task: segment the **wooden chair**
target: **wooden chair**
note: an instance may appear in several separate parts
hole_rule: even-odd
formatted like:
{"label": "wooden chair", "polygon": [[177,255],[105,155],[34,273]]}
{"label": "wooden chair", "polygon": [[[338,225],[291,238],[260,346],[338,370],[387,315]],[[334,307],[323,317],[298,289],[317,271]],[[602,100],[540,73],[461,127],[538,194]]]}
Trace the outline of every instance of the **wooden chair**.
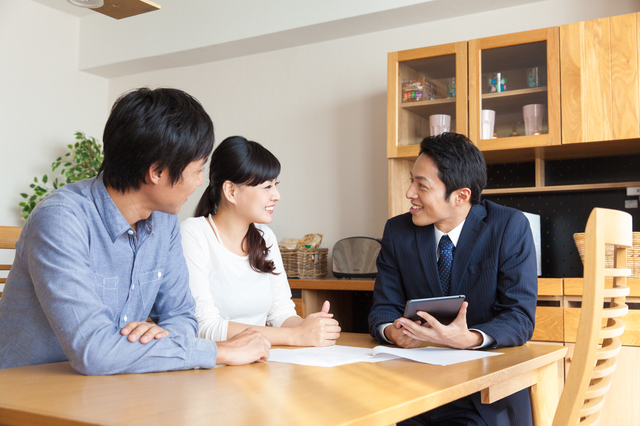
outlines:
{"label": "wooden chair", "polygon": [[[619,337],[624,331],[623,317],[627,314],[628,309],[624,298],[630,293],[625,281],[632,272],[627,267],[627,248],[632,248],[632,217],[627,213],[614,210],[595,208],[588,219],[585,235],[584,286],[581,312],[572,364],[553,421],[554,426],[598,424],[605,396],[611,386],[613,373],[616,366],[616,357],[621,349],[621,341]],[[605,268],[605,244],[614,246],[614,268]],[[613,277],[613,288],[605,288],[605,277]],[[605,300],[610,302],[608,307],[604,307]]]}
{"label": "wooden chair", "polygon": [[[14,249],[22,228],[20,227],[4,226],[0,226],[0,249]],[[5,271],[10,270],[11,266],[10,264],[0,264],[0,270]],[[0,284],[4,284],[6,282],[6,278],[0,278]],[[2,294],[0,290],[0,298]]]}

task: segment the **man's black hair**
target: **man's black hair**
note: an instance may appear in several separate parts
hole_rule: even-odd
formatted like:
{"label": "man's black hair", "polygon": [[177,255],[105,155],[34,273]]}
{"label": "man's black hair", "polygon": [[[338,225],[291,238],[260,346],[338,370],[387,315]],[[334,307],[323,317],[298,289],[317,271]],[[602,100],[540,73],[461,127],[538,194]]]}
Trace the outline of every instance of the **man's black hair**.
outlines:
{"label": "man's black hair", "polygon": [[486,185],[487,176],[486,165],[483,155],[477,147],[465,136],[457,133],[446,132],[439,135],[424,138],[420,145],[420,154],[425,154],[433,161],[438,169],[438,177],[444,184],[446,188],[445,200],[449,198],[452,192],[458,189],[467,188],[471,189],[471,204],[478,204],[481,200],[481,193]]}
{"label": "man's black hair", "polygon": [[128,190],[138,190],[142,184],[146,183],[145,176],[151,166],[159,170],[167,168],[171,183],[175,184],[181,180],[183,171],[191,162],[207,158],[212,151],[214,143],[214,130],[212,121],[200,103],[194,98],[181,90],[166,88],[151,89],[141,88],[122,95],[114,104],[103,134],[104,160],[100,169],[105,185],[124,193]]}

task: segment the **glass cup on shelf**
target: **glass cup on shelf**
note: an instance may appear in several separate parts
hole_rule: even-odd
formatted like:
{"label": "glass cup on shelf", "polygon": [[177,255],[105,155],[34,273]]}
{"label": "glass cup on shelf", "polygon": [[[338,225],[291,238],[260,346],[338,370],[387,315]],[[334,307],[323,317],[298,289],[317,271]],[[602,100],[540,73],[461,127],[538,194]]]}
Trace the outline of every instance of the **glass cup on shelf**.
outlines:
{"label": "glass cup on shelf", "polygon": [[546,113],[546,106],[542,104],[531,104],[523,106],[523,113],[525,129],[525,134],[528,136],[541,134],[542,132],[543,119]]}
{"label": "glass cup on shelf", "polygon": [[447,98],[454,98],[456,95],[456,84],[455,77],[454,77],[447,79]]}
{"label": "glass cup on shelf", "polygon": [[482,125],[482,139],[490,139],[494,136],[495,115],[495,111],[493,110],[483,109],[481,113]]}
{"label": "glass cup on shelf", "polygon": [[531,88],[540,86],[539,85],[539,80],[538,67],[532,67],[526,69],[526,83],[527,87]]}
{"label": "glass cup on shelf", "polygon": [[430,116],[429,115],[430,129],[430,135],[435,136],[445,132],[450,132],[451,116],[447,114],[435,114]]}
{"label": "glass cup on shelf", "polygon": [[490,75],[488,82],[489,83],[488,92],[490,93],[507,91],[507,85],[506,87],[507,80],[506,76],[499,72],[495,72]]}

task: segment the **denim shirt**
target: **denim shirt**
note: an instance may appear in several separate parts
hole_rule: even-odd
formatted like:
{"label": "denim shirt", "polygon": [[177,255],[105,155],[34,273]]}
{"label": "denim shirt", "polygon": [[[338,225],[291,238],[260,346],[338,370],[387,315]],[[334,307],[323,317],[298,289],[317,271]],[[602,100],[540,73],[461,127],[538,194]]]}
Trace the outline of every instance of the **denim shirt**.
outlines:
{"label": "denim shirt", "polygon": [[[151,372],[215,367],[217,348],[214,342],[196,338],[198,325],[194,314],[195,302],[188,287],[188,272],[182,251],[177,216],[155,212],[148,218],[137,223],[137,232],[130,226],[114,204],[100,177],[67,185],[51,194],[36,207],[25,224],[16,247],[16,255],[0,301],[0,368],[69,361],[75,370],[87,375]],[[131,321],[146,321],[148,316],[161,327],[170,332],[170,336],[144,344],[129,341],[119,331]]]}

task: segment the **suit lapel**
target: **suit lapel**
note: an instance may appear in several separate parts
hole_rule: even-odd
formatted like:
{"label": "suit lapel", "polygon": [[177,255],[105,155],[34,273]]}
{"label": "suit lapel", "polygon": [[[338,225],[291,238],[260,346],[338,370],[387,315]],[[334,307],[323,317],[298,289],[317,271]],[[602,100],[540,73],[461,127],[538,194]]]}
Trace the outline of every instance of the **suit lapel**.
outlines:
{"label": "suit lapel", "polygon": [[428,287],[431,293],[435,297],[444,295],[441,288],[437,268],[434,226],[432,225],[415,227],[416,244],[416,249],[418,253],[426,282],[424,285]]}
{"label": "suit lapel", "polygon": [[466,219],[454,253],[452,267],[450,295],[454,295],[459,294],[461,285],[467,274],[467,269],[472,257],[476,242],[487,225],[483,220],[486,216],[486,208],[481,204],[475,204],[471,209]]}

